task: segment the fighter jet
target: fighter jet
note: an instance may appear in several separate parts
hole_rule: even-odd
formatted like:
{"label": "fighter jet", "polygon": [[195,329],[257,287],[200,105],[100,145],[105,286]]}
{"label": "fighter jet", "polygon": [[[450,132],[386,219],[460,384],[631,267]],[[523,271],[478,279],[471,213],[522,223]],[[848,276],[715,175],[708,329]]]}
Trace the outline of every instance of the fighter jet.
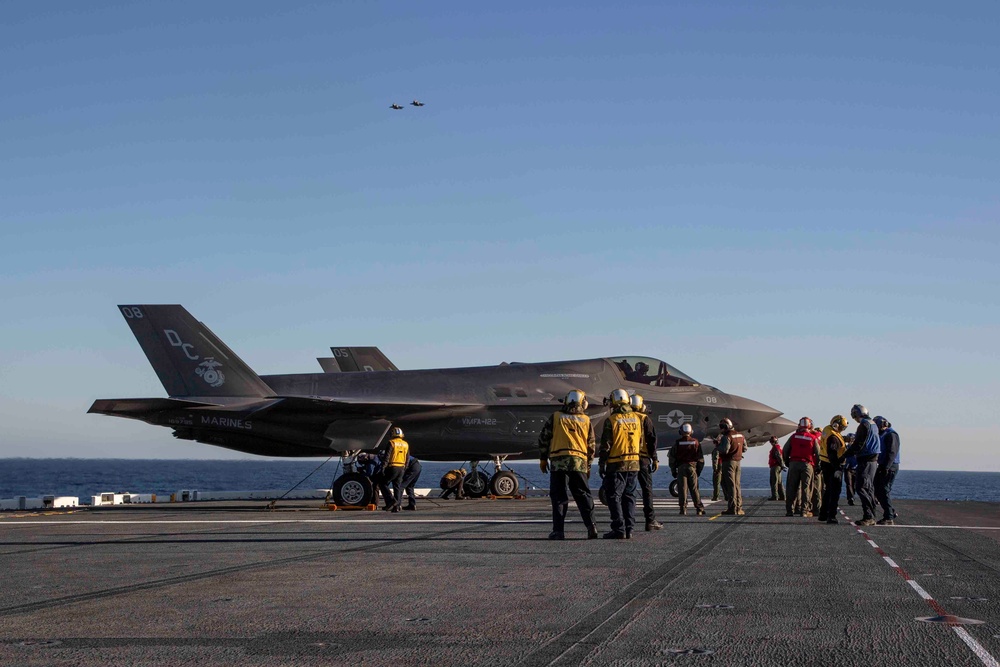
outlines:
{"label": "fighter jet", "polygon": [[376,347],[330,347],[334,357],[316,358],[324,372],[366,372],[395,371],[399,369]]}
{"label": "fighter jet", "polygon": [[[167,398],[96,399],[88,412],[128,418],[172,429],[175,437],[258,455],[292,457],[341,455],[349,471],[335,482],[332,495],[338,504],[365,505],[372,498],[370,482],[350,467],[357,452],[376,450],[392,425],[402,427],[415,457],[435,461],[472,461],[472,469],[465,487],[470,494],[512,495],[518,491],[518,478],[503,467],[506,460],[538,458],[537,438],[542,425],[570,389],[582,389],[591,399],[588,411],[598,430],[609,411],[600,400],[619,386],[642,394],[664,448],[672,443],[681,424],[690,423],[708,451],[721,419],[728,416],[754,445],[791,432],[796,425],[767,405],[704,385],[660,359],[631,355],[579,360],[503,364],[483,367],[371,371],[357,364],[338,365],[338,372],[259,376],[203,324],[180,305],[122,305],[118,307],[166,390]],[[479,461],[493,461],[494,473],[490,478],[479,469]],[[380,353],[372,358],[382,368],[396,368]]]}
{"label": "fighter jet", "polygon": [[417,100],[413,100],[410,104],[412,106],[417,107],[421,107],[425,106],[425,104]]}
{"label": "fighter jet", "polygon": [[403,110],[401,109],[405,108],[400,105],[393,103],[390,108],[394,110]]}

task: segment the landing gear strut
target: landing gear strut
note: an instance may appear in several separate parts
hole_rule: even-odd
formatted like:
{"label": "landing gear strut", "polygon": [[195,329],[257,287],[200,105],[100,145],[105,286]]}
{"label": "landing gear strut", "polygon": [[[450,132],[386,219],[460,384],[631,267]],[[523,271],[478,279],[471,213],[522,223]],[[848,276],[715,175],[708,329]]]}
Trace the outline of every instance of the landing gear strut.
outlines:
{"label": "landing gear strut", "polygon": [[344,472],[333,482],[330,494],[330,499],[333,504],[340,506],[352,506],[363,507],[372,503],[375,491],[374,487],[369,477],[356,470],[356,456],[351,452],[347,452],[342,458],[342,465]]}
{"label": "landing gear strut", "polygon": [[502,468],[506,456],[494,456],[493,460],[495,471],[489,483],[491,494],[498,496],[513,496],[517,494],[519,489],[519,482],[516,476],[511,472]]}
{"label": "landing gear strut", "polygon": [[476,498],[480,498],[486,495],[489,490],[489,479],[486,474],[479,470],[479,461],[471,461],[471,471],[466,476],[464,480],[464,491],[467,497]]}

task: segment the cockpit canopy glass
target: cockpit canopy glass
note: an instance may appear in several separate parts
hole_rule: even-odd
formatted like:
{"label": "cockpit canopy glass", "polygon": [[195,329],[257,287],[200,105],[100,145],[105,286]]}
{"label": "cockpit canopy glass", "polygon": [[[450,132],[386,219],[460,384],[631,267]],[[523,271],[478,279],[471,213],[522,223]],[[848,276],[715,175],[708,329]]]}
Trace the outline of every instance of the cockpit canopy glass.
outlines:
{"label": "cockpit canopy glass", "polygon": [[607,359],[620,370],[626,381],[649,386],[668,387],[676,387],[699,386],[698,382],[665,362],[649,357],[629,356],[625,357],[614,357]]}

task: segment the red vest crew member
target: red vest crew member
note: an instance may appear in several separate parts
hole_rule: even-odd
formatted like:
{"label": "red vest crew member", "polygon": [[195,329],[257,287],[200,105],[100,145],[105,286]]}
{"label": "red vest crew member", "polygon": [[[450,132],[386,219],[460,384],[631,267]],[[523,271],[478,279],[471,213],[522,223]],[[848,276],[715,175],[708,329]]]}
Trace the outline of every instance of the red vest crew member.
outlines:
{"label": "red vest crew member", "polygon": [[782,453],[777,437],[771,436],[769,441],[771,445],[771,449],[769,453],[768,464],[770,472],[769,478],[771,493],[769,500],[785,500],[785,491],[782,482],[782,473],[785,469]]}
{"label": "red vest crew member", "polygon": [[785,444],[783,452],[784,460],[788,468],[788,487],[786,491],[786,516],[813,516],[809,509],[811,499],[810,495],[814,465],[819,459],[818,439],[812,428],[812,420],[808,417],[804,417],[799,420],[798,428]]}

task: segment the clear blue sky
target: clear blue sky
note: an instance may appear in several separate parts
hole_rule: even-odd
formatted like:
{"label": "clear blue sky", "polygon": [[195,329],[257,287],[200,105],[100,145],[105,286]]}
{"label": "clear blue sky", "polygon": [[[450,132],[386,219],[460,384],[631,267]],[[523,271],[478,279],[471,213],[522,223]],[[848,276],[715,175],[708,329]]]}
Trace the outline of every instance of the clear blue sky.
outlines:
{"label": "clear blue sky", "polygon": [[[859,401],[891,419],[902,435],[905,467],[1000,470],[997,453],[1000,205],[1000,6],[996,3],[693,3],[509,3],[487,8],[468,3],[6,3],[0,27],[0,280],[0,456],[226,457],[226,450],[173,440],[168,430],[84,413],[94,398],[165,395],[115,306],[119,303],[182,303],[261,373],[312,371],[330,344],[379,345],[402,369],[641,353],[665,359],[699,380],[823,422]],[[427,106],[390,111],[417,97]]]}

